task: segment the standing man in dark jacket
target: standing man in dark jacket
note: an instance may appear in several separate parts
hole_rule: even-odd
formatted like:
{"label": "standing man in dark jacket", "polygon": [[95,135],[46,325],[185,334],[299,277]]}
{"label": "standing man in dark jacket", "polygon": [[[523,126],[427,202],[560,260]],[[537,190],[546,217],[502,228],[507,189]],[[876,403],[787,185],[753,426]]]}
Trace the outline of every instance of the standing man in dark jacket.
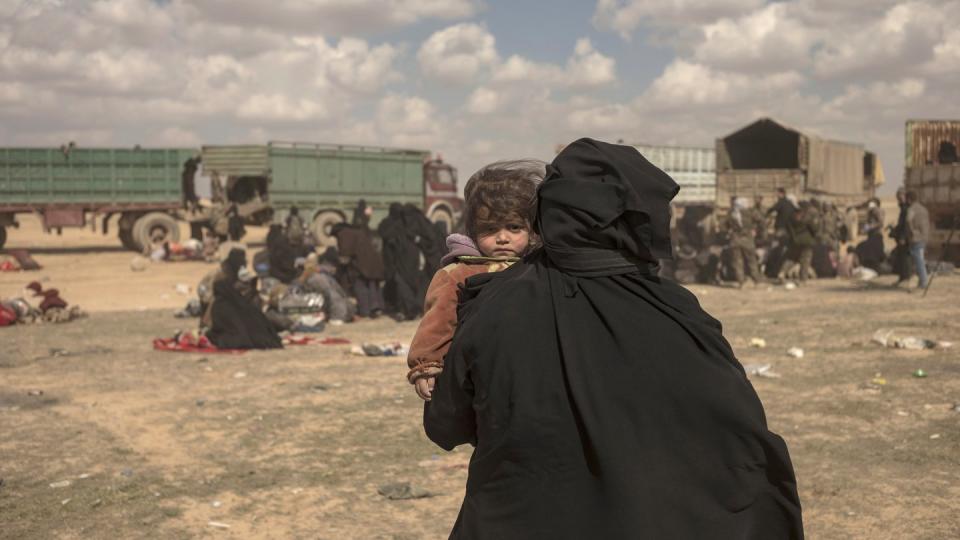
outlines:
{"label": "standing man in dark jacket", "polygon": [[800,209],[792,215],[788,228],[790,240],[789,259],[797,261],[800,265],[800,272],[799,279],[800,283],[805,283],[810,272],[813,255],[813,250],[819,230],[819,214],[814,206],[809,201],[802,201],[800,205]]}
{"label": "standing man in dark jacket", "polygon": [[777,202],[770,208],[766,212],[766,216],[770,216],[771,214],[775,214],[774,228],[777,236],[782,242],[786,237],[788,229],[793,217],[798,208],[788,199],[784,188],[777,188]]}
{"label": "standing man in dark jacket", "polygon": [[918,200],[916,192],[909,190],[906,194],[906,200],[908,207],[906,220],[907,236],[909,244],[909,251],[918,275],[918,287],[922,289],[926,288],[928,278],[924,255],[925,246],[929,238],[929,231],[930,227],[928,210]]}
{"label": "standing man in dark jacket", "polygon": [[899,208],[899,217],[896,225],[891,231],[890,237],[895,240],[897,245],[891,253],[892,264],[894,270],[898,275],[898,279],[894,284],[895,287],[905,283],[912,275],[911,260],[910,256],[907,223],[907,218],[909,206],[906,199],[906,192],[904,188],[899,188],[896,193],[896,196]]}

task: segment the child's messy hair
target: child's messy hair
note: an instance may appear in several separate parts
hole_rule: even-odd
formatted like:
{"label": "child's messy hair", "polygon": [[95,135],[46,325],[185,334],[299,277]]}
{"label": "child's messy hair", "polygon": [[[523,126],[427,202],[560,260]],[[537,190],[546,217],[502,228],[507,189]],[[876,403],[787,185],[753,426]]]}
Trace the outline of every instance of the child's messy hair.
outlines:
{"label": "child's messy hair", "polygon": [[484,166],[470,177],[465,187],[465,209],[464,222],[467,235],[476,241],[479,232],[488,226],[497,226],[512,220],[520,220],[530,229],[536,215],[537,187],[545,177],[545,162],[533,159],[499,161]]}

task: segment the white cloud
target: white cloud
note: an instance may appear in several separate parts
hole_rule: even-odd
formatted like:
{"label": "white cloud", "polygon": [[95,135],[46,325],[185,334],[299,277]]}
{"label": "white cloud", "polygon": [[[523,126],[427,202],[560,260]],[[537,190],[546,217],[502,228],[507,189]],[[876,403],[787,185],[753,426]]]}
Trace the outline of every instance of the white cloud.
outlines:
{"label": "white cloud", "polygon": [[300,122],[314,120],[320,120],[326,118],[328,113],[327,108],[321,103],[306,98],[294,99],[282,94],[254,94],[238,106],[238,117],[245,119],[266,122],[283,122],[287,121]]}
{"label": "white cloud", "polygon": [[646,23],[659,26],[682,25],[710,22],[722,17],[731,17],[747,13],[764,5],[764,0],[599,0],[593,16],[593,24],[599,29],[616,31],[626,40],[637,28]]}
{"label": "white cloud", "polygon": [[401,76],[393,68],[393,64],[399,53],[398,49],[388,44],[383,44],[371,49],[365,41],[353,38],[345,38],[340,41],[335,49],[329,49],[326,55],[319,61],[324,64],[326,76],[332,81],[348,90],[368,94],[378,92],[388,81],[397,79]]}
{"label": "white cloud", "polygon": [[484,115],[492,113],[496,111],[500,104],[500,95],[494,90],[484,87],[475,89],[468,99],[467,105],[467,109],[471,114],[480,115]]}
{"label": "white cloud", "polygon": [[178,127],[170,127],[162,129],[153,139],[151,143],[160,146],[187,147],[198,147],[204,142],[199,135],[192,131]]}
{"label": "white cloud", "polygon": [[377,124],[389,144],[397,146],[417,146],[427,148],[435,146],[441,139],[441,123],[435,108],[431,103],[420,97],[410,97],[392,94],[385,97],[379,103],[377,113]]}
{"label": "white cloud", "polygon": [[574,86],[596,86],[614,82],[616,78],[614,59],[595,50],[589,39],[584,38],[577,41],[573,55],[567,62],[567,74],[570,78],[569,85]]}
{"label": "white cloud", "polygon": [[786,71],[761,77],[756,77],[735,73],[718,71],[704,65],[677,59],[665,69],[662,75],[653,82],[643,97],[644,102],[669,107],[679,107],[741,103],[748,104],[759,96],[779,95],[784,92],[798,89],[805,79],[797,71]]}
{"label": "white cloud", "polygon": [[494,36],[483,27],[472,23],[465,23],[452,26],[434,33],[423,43],[417,55],[421,71],[429,76],[446,82],[463,85],[472,83],[484,69],[492,66],[498,62]]}
{"label": "white cloud", "polygon": [[746,71],[758,71],[781,70],[785,65],[796,69],[804,66],[810,62],[810,51],[816,37],[814,31],[792,17],[786,3],[770,4],[764,8],[736,19],[725,18],[703,26],[703,41],[696,45],[693,56],[699,62],[714,66],[730,68]]}

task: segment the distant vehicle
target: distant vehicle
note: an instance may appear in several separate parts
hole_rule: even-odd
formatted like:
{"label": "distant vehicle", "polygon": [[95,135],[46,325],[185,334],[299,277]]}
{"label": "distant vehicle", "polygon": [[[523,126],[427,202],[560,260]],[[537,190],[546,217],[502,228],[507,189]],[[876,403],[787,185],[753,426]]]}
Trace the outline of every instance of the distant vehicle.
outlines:
{"label": "distant vehicle", "polygon": [[673,200],[674,205],[714,205],[717,181],[716,174],[716,150],[712,148],[634,144],[633,146],[650,162],[671,176],[680,185],[680,191]]}
{"label": "distant vehicle", "polygon": [[118,214],[118,236],[124,246],[139,251],[151,243],[179,239],[178,219],[196,220],[202,224],[207,218],[187,210],[182,189],[184,168],[198,153],[198,149],[180,148],[80,148],[71,143],[58,148],[0,148],[0,248],[6,242],[6,227],[17,226],[16,213],[36,213],[41,217],[45,232],[60,232],[62,228],[90,226],[96,231],[97,219],[101,217],[103,234],[108,232],[108,219]]}
{"label": "distant vehicle", "polygon": [[462,211],[463,203],[458,194],[456,169],[439,158],[432,159],[429,151],[375,147],[284,142],[271,142],[265,145],[209,145],[202,148],[201,157],[205,172],[216,182],[224,182],[228,185],[247,182],[262,188],[268,194],[270,207],[283,217],[294,205],[310,227],[319,245],[332,245],[334,241],[329,232],[333,225],[350,219],[352,210],[362,198],[375,211],[370,224],[375,227],[386,214],[390,203],[411,203],[421,209],[433,223],[442,223],[447,232],[451,232]]}
{"label": "distant vehicle", "polygon": [[262,145],[206,146],[202,148],[80,148],[72,143],[58,148],[0,148],[0,248],[6,241],[6,227],[17,227],[16,213],[39,213],[47,233],[67,227],[100,226],[106,235],[110,218],[117,215],[118,237],[124,246],[137,252],[167,241],[180,240],[179,220],[190,222],[192,237],[201,238],[205,229],[225,236],[228,216],[235,213],[247,224],[263,225],[297,205],[321,244],[331,244],[330,226],[345,219],[361,198],[374,208],[373,226],[381,220],[391,202],[411,203],[422,209],[429,218],[451,231],[462,213],[462,202],[458,195],[456,169],[425,151],[353,146],[274,142]]}
{"label": "distant vehicle", "polygon": [[907,190],[916,191],[920,202],[929,210],[931,222],[931,232],[927,247],[930,259],[949,261],[960,266],[960,229],[955,232],[944,252],[944,245],[954,228],[960,228],[960,161],[957,156],[960,145],[960,120],[908,120],[905,126],[905,162],[904,185]]}
{"label": "distant vehicle", "polygon": [[782,188],[802,199],[814,197],[843,206],[862,203],[874,195],[876,186],[884,180],[877,157],[857,144],[826,140],[786,126],[770,118],[762,118],[731,134],[717,140],[717,179],[716,202],[718,207],[727,208],[732,196],[754,197],[758,195],[771,202],[775,200],[777,188]]}

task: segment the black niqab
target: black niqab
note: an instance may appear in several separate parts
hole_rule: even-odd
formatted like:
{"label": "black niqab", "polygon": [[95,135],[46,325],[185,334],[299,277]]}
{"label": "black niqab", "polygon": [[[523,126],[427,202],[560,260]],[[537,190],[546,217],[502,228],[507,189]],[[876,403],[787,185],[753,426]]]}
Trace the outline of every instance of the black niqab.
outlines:
{"label": "black niqab", "polygon": [[277,224],[272,224],[269,229],[266,240],[267,248],[269,255],[269,275],[286,284],[290,283],[297,277],[298,273],[295,264],[297,253],[285,234],[281,225]]}
{"label": "black niqab", "polygon": [[407,228],[402,204],[392,203],[389,208],[388,215],[378,226],[378,232],[383,242],[382,256],[385,275],[384,300],[388,303],[390,310],[401,314],[407,318],[416,318],[423,310],[422,282],[419,265],[420,252],[416,242],[416,235]]}
{"label": "black niqab", "polygon": [[240,269],[246,266],[246,259],[243,250],[233,249],[222,265],[223,277],[215,282],[213,287],[214,299],[211,309],[211,327],[207,334],[208,339],[219,348],[228,349],[261,349],[282,348],[282,341],[270,322],[258,306],[242,294],[238,285],[238,274]]}
{"label": "black niqab", "polygon": [[[688,290],[654,275],[650,264],[670,246],[664,219],[676,186],[633,150],[586,139],[570,145],[557,158],[540,192],[539,230],[549,243],[506,271],[469,278],[458,313],[459,327],[423,419],[428,436],[445,450],[469,442],[476,446],[470,464],[464,502],[450,538],[678,538],[797,539],[803,536],[799,502],[791,463],[784,441],[768,430],[762,405],[722,333],[720,323],[707,314]],[[603,259],[608,269],[592,263]]]}

